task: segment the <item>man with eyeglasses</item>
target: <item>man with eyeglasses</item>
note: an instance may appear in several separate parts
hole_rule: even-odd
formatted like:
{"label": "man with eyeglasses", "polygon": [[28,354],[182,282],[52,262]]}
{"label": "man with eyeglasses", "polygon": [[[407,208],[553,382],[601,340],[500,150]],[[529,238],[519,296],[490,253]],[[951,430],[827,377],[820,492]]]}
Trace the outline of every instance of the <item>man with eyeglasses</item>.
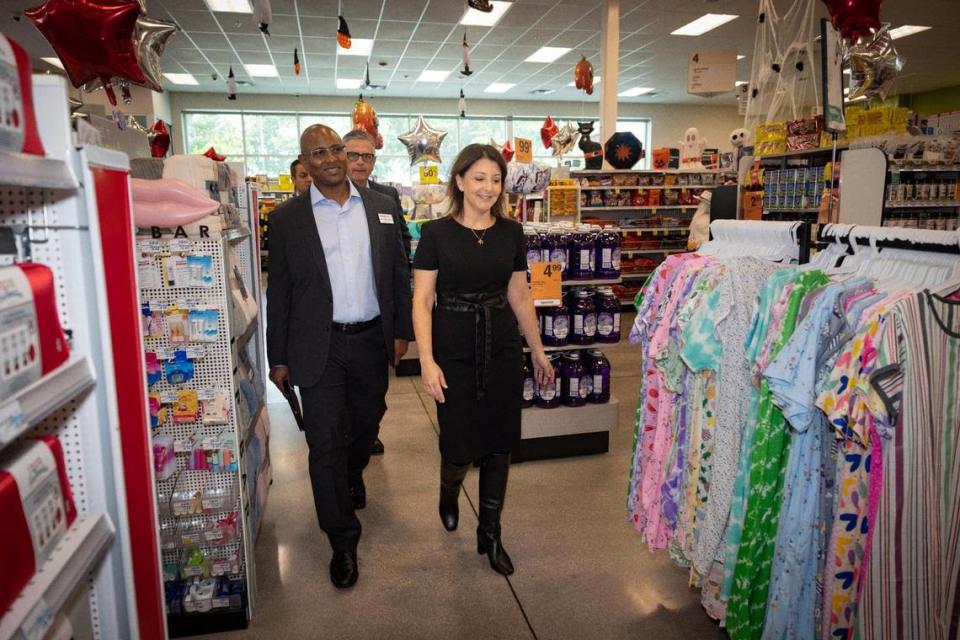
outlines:
{"label": "man with eyeglasses", "polygon": [[285,202],[271,214],[271,237],[267,295],[267,346],[271,381],[287,395],[298,385],[302,402],[304,430],[309,450],[309,469],[319,525],[329,538],[333,551],[329,575],[336,588],[350,588],[358,579],[357,548],[362,526],[354,511],[365,506],[366,494],[362,476],[385,409],[389,362],[395,366],[412,335],[410,274],[397,219],[401,217],[395,202],[383,194],[355,185],[348,179],[346,149],[338,133],[325,125],[313,125],[302,132],[300,160],[313,180],[308,191]]}
{"label": "man with eyeglasses", "polygon": [[[365,187],[379,192],[394,200],[400,213],[397,223],[401,231],[407,256],[410,255],[411,236],[402,215],[402,208],[398,191],[393,187],[380,184],[369,179],[376,165],[375,140],[370,134],[362,130],[354,129],[343,136],[343,142],[346,148],[349,177],[357,187]],[[385,448],[378,436],[374,441],[371,451],[371,455],[383,455]],[[406,352],[405,347],[400,354],[401,359]]]}

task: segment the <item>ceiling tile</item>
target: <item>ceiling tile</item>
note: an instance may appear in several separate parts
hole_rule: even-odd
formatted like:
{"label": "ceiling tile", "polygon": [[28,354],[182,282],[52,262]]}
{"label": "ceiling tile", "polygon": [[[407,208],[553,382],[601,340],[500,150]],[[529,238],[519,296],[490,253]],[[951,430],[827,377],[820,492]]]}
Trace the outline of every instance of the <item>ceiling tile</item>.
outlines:
{"label": "ceiling tile", "polygon": [[450,34],[458,32],[452,25],[447,24],[421,23],[417,28],[414,35],[414,40],[418,42],[429,42],[440,43],[446,40],[449,36],[454,37]]}
{"label": "ceiling tile", "polygon": [[402,22],[391,20],[383,20],[380,25],[377,35],[377,40],[399,40],[404,41],[409,40],[417,25],[413,22]]}

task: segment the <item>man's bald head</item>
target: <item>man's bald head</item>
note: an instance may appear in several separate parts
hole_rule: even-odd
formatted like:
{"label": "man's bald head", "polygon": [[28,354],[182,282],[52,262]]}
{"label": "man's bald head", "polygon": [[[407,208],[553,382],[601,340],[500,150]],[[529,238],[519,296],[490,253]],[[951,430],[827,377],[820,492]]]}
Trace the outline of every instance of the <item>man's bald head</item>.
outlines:
{"label": "man's bald head", "polygon": [[[340,144],[342,141],[338,133],[329,126],[321,124],[315,124],[306,128],[302,133],[300,137],[300,145],[301,153],[306,155],[313,149],[319,146],[326,146],[329,144]],[[326,142],[329,139],[335,140],[337,142]],[[325,142],[317,142],[323,138]]]}

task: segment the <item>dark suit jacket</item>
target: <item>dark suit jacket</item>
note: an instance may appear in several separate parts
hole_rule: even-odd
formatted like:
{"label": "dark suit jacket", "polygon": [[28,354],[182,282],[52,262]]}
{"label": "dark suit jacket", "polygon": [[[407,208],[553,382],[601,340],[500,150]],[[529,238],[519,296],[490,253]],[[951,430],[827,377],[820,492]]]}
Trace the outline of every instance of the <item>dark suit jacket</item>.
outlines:
{"label": "dark suit jacket", "polygon": [[[289,367],[291,384],[310,387],[319,381],[327,361],[333,312],[333,296],[324,254],[308,191],[283,203],[270,216],[270,257],[267,292],[267,345],[269,366],[285,365]],[[377,192],[358,187],[366,213],[370,236],[374,278],[388,357],[393,360],[395,338],[411,340],[413,336],[411,316],[411,293],[409,268],[396,219],[402,216],[392,200]],[[394,218],[393,224],[381,224],[379,216],[382,212]]]}
{"label": "dark suit jacket", "polygon": [[405,220],[403,217],[403,211],[398,191],[396,188],[386,185],[382,185],[371,180],[368,180],[368,188],[388,196],[394,200],[399,213],[397,221],[400,226],[403,241],[407,256],[410,257],[411,236]]}

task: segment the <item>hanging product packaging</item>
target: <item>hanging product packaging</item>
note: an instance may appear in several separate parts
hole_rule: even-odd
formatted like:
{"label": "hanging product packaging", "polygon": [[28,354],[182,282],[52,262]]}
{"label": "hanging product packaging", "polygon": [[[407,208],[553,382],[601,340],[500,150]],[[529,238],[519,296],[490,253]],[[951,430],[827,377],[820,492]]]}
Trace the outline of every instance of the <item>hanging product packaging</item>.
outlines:
{"label": "hanging product packaging", "polygon": [[27,52],[14,41],[0,33],[0,93],[3,97],[2,110],[0,114],[0,148],[13,151],[43,156],[45,152],[37,128],[33,105],[31,61]]}

